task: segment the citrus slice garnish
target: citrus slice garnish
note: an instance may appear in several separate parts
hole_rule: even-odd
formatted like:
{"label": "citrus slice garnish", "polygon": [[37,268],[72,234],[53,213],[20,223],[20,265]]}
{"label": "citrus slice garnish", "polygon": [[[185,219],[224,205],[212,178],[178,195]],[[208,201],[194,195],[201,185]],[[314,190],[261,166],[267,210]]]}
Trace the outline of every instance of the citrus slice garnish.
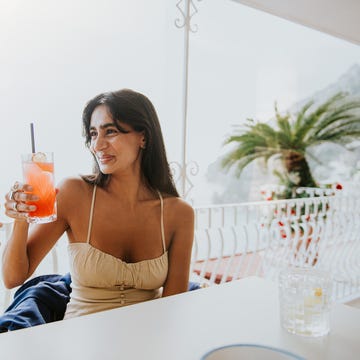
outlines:
{"label": "citrus slice garnish", "polygon": [[322,288],[320,287],[318,287],[314,289],[314,295],[318,297],[321,297],[322,295]]}
{"label": "citrus slice garnish", "polygon": [[33,154],[32,159],[33,162],[46,162],[47,158],[46,160],[46,154],[41,152],[36,152],[38,153]]}

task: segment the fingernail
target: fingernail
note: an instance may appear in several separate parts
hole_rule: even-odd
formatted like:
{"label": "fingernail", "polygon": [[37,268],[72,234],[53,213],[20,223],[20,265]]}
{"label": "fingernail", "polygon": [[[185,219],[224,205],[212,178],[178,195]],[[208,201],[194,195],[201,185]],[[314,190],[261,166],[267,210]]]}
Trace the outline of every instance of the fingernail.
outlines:
{"label": "fingernail", "polygon": [[29,207],[30,212],[31,211],[35,211],[36,210],[36,206],[32,205],[30,206]]}

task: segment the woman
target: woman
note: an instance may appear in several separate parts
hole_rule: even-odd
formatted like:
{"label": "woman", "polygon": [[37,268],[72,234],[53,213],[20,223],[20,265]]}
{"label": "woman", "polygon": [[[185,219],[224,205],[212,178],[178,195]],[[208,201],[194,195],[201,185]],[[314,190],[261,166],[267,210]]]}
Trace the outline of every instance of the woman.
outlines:
{"label": "woman", "polygon": [[87,144],[95,160],[94,174],[77,178],[67,178],[60,183],[57,196],[58,217],[55,222],[33,226],[30,230],[26,218],[27,212],[34,211],[35,207],[25,202],[38,199],[28,184],[20,184],[6,195],[6,215],[15,219],[13,232],[4,251],[3,262],[3,277],[5,285],[10,288],[20,285],[31,275],[45,256],[65,231],[69,239],[68,250],[72,283],[71,298],[66,310],[65,318],[87,314],[183,292],[187,290],[194,226],[194,212],[190,205],[180,199],[170,173],[160,126],[155,109],[147,97],[132,90],[125,89],[101,94],[89,101],[83,112],[83,130]]}

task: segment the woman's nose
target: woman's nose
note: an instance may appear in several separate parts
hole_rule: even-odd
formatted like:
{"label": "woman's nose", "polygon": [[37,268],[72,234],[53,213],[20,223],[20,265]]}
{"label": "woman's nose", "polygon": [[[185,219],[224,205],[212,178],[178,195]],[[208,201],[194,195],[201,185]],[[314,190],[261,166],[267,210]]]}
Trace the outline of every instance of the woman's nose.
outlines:
{"label": "woman's nose", "polygon": [[99,135],[93,143],[93,148],[95,151],[99,151],[105,148],[107,144],[106,140],[103,136]]}

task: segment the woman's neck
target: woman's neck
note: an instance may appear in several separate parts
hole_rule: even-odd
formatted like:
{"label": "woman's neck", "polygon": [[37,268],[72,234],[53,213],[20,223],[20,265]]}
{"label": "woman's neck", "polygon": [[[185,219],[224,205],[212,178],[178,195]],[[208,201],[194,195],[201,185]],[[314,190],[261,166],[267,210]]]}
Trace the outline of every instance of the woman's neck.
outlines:
{"label": "woman's neck", "polygon": [[126,202],[129,206],[133,206],[140,201],[148,200],[154,198],[154,192],[147,186],[145,181],[140,178],[142,177],[129,177],[123,176],[119,177],[112,175],[110,181],[106,187],[106,191],[110,193],[114,196],[121,198],[122,202]]}

